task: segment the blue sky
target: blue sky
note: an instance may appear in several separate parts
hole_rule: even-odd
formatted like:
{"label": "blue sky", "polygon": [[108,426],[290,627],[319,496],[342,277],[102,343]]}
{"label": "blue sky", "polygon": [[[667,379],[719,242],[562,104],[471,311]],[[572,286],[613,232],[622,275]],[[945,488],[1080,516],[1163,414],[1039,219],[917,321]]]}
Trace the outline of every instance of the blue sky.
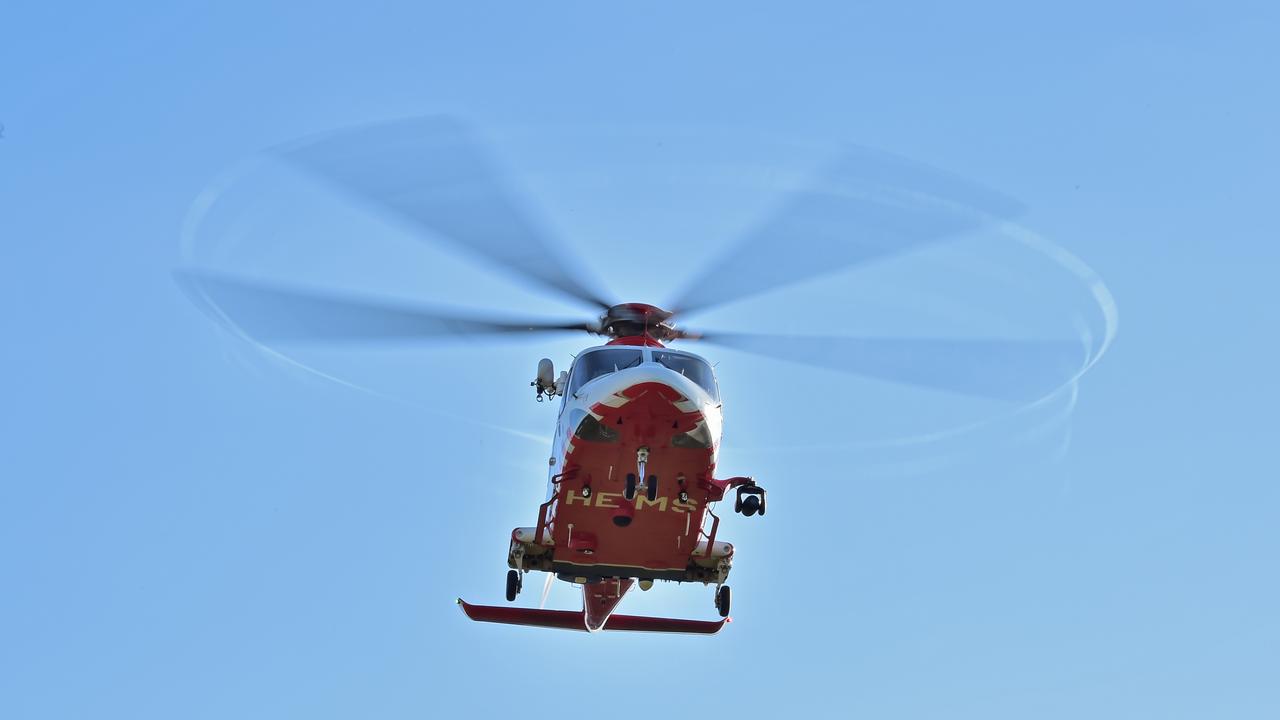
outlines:
{"label": "blue sky", "polygon": [[[591,3],[336,6],[23,4],[5,9],[0,27],[0,289],[4,304],[6,394],[0,426],[0,717],[406,717],[556,712],[599,698],[623,718],[664,712],[932,718],[1271,717],[1280,705],[1275,460],[1277,391],[1274,330],[1280,104],[1275,92],[1277,13],[1266,3],[892,4],[662,4],[623,9]],[[860,380],[823,395],[839,377],[732,353],[716,354],[729,419],[722,469],[758,476],[772,491],[768,518],[725,522],[736,547],[734,623],[716,638],[594,636],[467,624],[452,600],[499,601],[509,529],[530,523],[541,495],[553,409],[533,403],[526,384],[539,356],[565,363],[582,342],[565,340],[358,353],[323,359],[394,397],[352,390],[265,360],[210,324],[174,286],[185,219],[210,182],[265,147],[344,125],[441,112],[464,117],[483,133],[582,259],[629,299],[661,302],[684,275],[634,272],[636,247],[692,266],[748,222],[770,188],[732,184],[705,161],[721,149],[796,174],[848,143],[900,153],[1004,191],[1028,206],[1022,222],[1096,269],[1117,301],[1122,323],[1111,350],[1079,383],[1073,412],[1002,419],[962,438],[884,450],[887,441],[993,411]],[[252,226],[273,244],[253,265],[373,290],[473,306],[565,309],[282,180],[238,186],[244,215],[260,219],[290,207],[289,223]],[[977,245],[902,264],[860,268],[737,307],[804,330],[827,323],[806,308],[849,309],[864,329],[898,325],[882,308],[999,307],[1003,291],[979,283],[934,302],[906,282],[933,266],[1014,268],[1025,294],[1003,302],[1023,328],[1057,334],[1062,313],[1084,312],[1078,291],[1022,254]],[[710,590],[662,585],[623,604],[629,611],[711,617]],[[617,138],[669,138],[672,149],[647,166]],[[567,586],[551,594],[557,608],[577,603]],[[706,318],[727,327],[739,316],[729,307]]]}

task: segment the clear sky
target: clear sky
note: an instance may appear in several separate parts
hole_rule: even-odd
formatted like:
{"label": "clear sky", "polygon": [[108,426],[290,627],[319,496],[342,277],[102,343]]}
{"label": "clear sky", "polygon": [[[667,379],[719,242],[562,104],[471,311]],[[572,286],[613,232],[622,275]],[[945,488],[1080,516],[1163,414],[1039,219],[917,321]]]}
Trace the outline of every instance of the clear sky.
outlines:
{"label": "clear sky", "polygon": [[[603,711],[618,717],[698,715],[943,718],[1264,718],[1280,713],[1276,333],[1279,18],[1270,3],[819,3],[532,3],[212,4],[19,2],[0,10],[0,283],[5,381],[0,423],[0,718],[397,718]],[[753,474],[771,489],[767,518],[728,517],[721,532],[735,542],[734,622],[715,638],[575,634],[467,623],[452,601],[500,602],[508,531],[535,520],[555,410],[535,403],[527,383],[542,355],[564,366],[586,339],[372,350],[323,358],[346,377],[392,396],[358,391],[265,359],[207,321],[176,288],[184,223],[212,181],[264,148],[344,125],[443,111],[473,123],[582,260],[628,300],[659,302],[763,206],[776,188],[707,169],[721,149],[789,177],[849,143],[897,152],[996,188],[1027,205],[1022,223],[1090,265],[1117,300],[1121,325],[1109,352],[1048,415],[1008,414],[892,386],[714,350],[728,414],[722,474]],[[1039,335],[1057,336],[1088,303],[1024,253],[980,243],[854,270],[707,315],[717,326],[740,330],[744,311],[795,330],[888,330],[963,306]],[[262,176],[237,188],[256,268],[365,289],[446,304],[562,313],[567,309],[300,187]],[[624,601],[624,612],[713,617],[709,588],[661,585]],[[962,437],[892,443],[982,415],[1001,419]],[[567,585],[551,593],[552,607],[577,606]]]}

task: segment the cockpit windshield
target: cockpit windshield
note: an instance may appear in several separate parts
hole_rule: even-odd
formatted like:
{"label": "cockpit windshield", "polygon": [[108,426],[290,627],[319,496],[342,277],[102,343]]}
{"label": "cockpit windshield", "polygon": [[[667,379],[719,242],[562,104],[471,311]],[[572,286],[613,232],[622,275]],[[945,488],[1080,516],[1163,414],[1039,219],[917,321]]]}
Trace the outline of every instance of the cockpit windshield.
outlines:
{"label": "cockpit windshield", "polygon": [[605,348],[580,355],[575,362],[569,389],[570,394],[576,394],[581,386],[594,379],[622,369],[635,367],[641,364],[643,357],[640,348]]}
{"label": "cockpit windshield", "polygon": [[714,400],[718,401],[718,391],[713,371],[709,363],[699,357],[682,353],[666,351],[653,351],[653,360],[672,370],[679,372],[693,381],[705,390]]}

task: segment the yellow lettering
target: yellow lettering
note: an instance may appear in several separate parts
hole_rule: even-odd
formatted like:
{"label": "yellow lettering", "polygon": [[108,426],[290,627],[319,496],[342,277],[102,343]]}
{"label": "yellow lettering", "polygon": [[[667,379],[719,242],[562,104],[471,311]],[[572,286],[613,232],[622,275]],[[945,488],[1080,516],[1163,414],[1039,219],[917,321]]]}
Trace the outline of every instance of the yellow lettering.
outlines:
{"label": "yellow lettering", "polygon": [[609,498],[614,498],[621,497],[622,493],[613,493],[601,492],[596,494],[596,507],[607,508],[618,508],[619,506]]}
{"label": "yellow lettering", "polygon": [[573,505],[575,501],[579,502],[586,506],[591,506],[591,498],[582,497],[580,493],[570,490],[565,493],[565,499],[566,505]]}
{"label": "yellow lettering", "polygon": [[651,501],[644,495],[637,495],[635,502],[635,506],[638,511],[646,506],[657,506],[659,511],[667,511],[667,497],[661,497]]}
{"label": "yellow lettering", "polygon": [[691,512],[697,509],[697,502],[691,498],[690,500],[684,501],[677,500],[672,505],[672,509],[677,512]]}

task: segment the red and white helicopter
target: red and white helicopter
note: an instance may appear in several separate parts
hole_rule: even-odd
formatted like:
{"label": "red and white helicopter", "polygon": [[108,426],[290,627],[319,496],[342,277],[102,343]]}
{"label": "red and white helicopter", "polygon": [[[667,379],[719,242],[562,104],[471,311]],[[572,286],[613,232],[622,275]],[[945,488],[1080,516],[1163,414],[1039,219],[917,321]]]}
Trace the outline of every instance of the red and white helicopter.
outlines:
{"label": "red and white helicopter", "polygon": [[663,343],[682,336],[668,321],[670,313],[645,303],[611,306],[600,321],[600,331],[613,339],[578,355],[570,371],[555,377],[551,360],[542,360],[534,384],[539,395],[564,397],[553,445],[548,499],[539,509],[536,525],[513,530],[508,561],[507,600],[512,602],[521,589],[523,572],[539,569],[583,586],[582,613],[470,605],[458,600],[464,611],[474,620],[572,628],[706,633],[717,632],[724,622],[613,615],[615,607],[635,582],[645,591],[657,580],[715,584],[715,605],[722,619],[729,615],[731,595],[727,581],[735,548],[718,537],[720,521],[710,506],[736,489],[735,510],[746,516],[766,514],[766,491],[749,478],[714,478],[723,422],[722,407],[712,365],[697,355],[667,348]]}
{"label": "red and white helicopter", "polygon": [[[579,354],[569,370],[556,374],[551,360],[541,360],[533,384],[539,400],[560,398],[546,501],[529,513],[532,523],[512,530],[505,598],[514,602],[530,570],[582,586],[583,610],[571,611],[459,604],[469,618],[480,621],[592,631],[607,630],[715,633],[730,613],[729,576],[735,548],[723,539],[713,504],[732,494],[734,511],[750,518],[767,514],[766,490],[749,477],[715,477],[724,415],[715,375],[706,359],[667,344],[694,340],[927,388],[1009,399],[1027,397],[1077,363],[1081,348],[1072,343],[992,339],[785,336],[684,330],[673,319],[855,264],[870,262],[963,233],[1018,211],[1013,202],[949,176],[876,153],[851,152],[808,187],[795,192],[741,241],[696,275],[668,311],[650,304],[610,302],[523,213],[492,164],[462,125],[437,116],[362,127],[281,147],[274,154],[431,240],[449,244],[526,281],[597,309],[593,319],[550,322],[464,313],[294,288],[192,268],[178,271],[179,282],[190,297],[236,333],[262,344],[585,331],[608,340]],[[647,591],[656,580],[713,584],[718,621],[629,616],[613,612],[633,585]]]}

